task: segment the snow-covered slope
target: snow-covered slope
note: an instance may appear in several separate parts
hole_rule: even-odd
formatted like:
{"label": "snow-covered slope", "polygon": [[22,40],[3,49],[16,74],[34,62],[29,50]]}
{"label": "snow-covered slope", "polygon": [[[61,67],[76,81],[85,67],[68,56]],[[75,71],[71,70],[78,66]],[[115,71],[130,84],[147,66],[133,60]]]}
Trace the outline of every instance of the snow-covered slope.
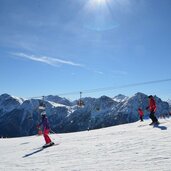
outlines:
{"label": "snow-covered slope", "polygon": [[59,143],[59,145],[54,146],[41,150],[40,147],[44,144],[44,140],[42,136],[34,136],[18,138],[4,139],[0,139],[0,152],[1,156],[0,165],[0,170],[5,171],[29,171],[33,170],[44,171],[46,170],[55,171],[119,171],[171,171],[171,132],[170,134],[171,126],[171,119],[162,120],[158,120],[162,123],[157,127],[149,126],[150,120],[146,120],[143,122],[139,122],[95,130],[74,133],[62,134],[56,134],[50,135],[54,142]]}
{"label": "snow-covered slope", "polygon": [[71,103],[68,99],[57,96],[49,95],[47,96],[45,96],[45,100],[48,101],[50,101],[56,103],[62,104],[68,106],[72,105],[71,104]]}

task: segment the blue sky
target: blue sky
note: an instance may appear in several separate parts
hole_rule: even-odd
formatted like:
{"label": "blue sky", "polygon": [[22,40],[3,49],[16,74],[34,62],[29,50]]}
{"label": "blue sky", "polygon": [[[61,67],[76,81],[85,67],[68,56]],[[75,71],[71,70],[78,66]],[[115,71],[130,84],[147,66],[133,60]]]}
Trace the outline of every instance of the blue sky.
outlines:
{"label": "blue sky", "polygon": [[[163,82],[155,84],[144,85],[133,87],[118,88],[108,91],[108,87],[118,87],[124,85],[171,78],[171,1],[169,0],[72,0],[0,0],[0,94],[5,93],[21,97],[30,97],[53,94],[51,95],[58,95],[73,92],[83,91],[83,96],[100,97],[101,95],[114,96],[120,93],[130,96],[138,92],[142,92],[146,94],[155,94],[163,99],[171,98],[171,82]],[[89,90],[106,87],[106,90],[93,93],[84,93],[84,90]],[[79,93],[64,96],[73,99],[79,98]]]}

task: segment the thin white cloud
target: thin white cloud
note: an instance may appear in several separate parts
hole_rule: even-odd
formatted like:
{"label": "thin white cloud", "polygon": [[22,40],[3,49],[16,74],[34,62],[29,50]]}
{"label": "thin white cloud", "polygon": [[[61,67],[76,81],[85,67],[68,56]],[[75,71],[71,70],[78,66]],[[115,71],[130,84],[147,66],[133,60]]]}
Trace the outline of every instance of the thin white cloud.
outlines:
{"label": "thin white cloud", "polygon": [[104,75],[104,73],[100,71],[93,71],[96,73],[102,75]]}
{"label": "thin white cloud", "polygon": [[83,65],[81,64],[75,63],[71,61],[64,60],[56,58],[49,57],[45,56],[40,56],[30,55],[23,53],[12,53],[12,55],[17,56],[22,58],[26,58],[26,59],[39,62],[54,66],[59,66],[61,64],[65,65],[69,65],[79,67],[83,67]]}
{"label": "thin white cloud", "polygon": [[124,76],[128,74],[126,71],[118,70],[113,70],[111,73],[114,75],[119,75]]}
{"label": "thin white cloud", "polygon": [[86,67],[84,67],[85,69],[92,73],[92,72],[96,74],[103,75],[105,75],[104,72],[90,68]]}

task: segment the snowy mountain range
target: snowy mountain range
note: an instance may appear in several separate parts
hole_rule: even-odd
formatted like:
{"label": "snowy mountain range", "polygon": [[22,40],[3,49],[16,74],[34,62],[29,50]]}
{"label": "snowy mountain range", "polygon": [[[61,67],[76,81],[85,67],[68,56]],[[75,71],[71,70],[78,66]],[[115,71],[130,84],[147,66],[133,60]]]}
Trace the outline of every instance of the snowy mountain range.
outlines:
{"label": "snowy mountain range", "polygon": [[[121,94],[112,98],[106,96],[102,96],[99,98],[94,98],[88,97],[80,99],[85,104],[81,106],[76,105],[78,101],[69,101],[68,99],[50,95],[44,97],[44,100],[40,99],[24,99],[5,94],[0,95],[0,136],[7,137],[15,137],[33,135],[37,134],[37,130],[36,126],[40,121],[41,117],[40,116],[41,109],[40,108],[40,104],[44,104],[46,107],[45,109],[47,113],[50,124],[51,129],[55,132],[61,133],[81,131],[111,126],[128,123],[134,122],[140,119],[136,110],[140,107],[144,110],[145,117],[148,117],[149,111],[145,110],[148,105],[148,96],[142,93],[137,93],[131,97],[127,97]],[[170,109],[169,103],[163,101],[155,95],[155,99],[157,104],[157,110],[156,114],[159,118],[160,115],[169,115]]]}

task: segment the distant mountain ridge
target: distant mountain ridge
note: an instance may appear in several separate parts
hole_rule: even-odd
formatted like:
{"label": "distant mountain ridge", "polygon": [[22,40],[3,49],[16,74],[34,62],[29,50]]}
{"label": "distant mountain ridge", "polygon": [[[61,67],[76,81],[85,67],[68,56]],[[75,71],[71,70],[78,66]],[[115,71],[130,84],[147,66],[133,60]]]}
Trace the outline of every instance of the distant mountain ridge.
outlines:
{"label": "distant mountain ridge", "polygon": [[[115,125],[128,123],[137,121],[139,118],[137,110],[140,106],[144,111],[145,116],[149,116],[149,112],[145,110],[148,105],[148,96],[142,93],[137,93],[131,97],[127,97],[121,94],[112,98],[106,96],[102,96],[99,98],[95,98],[87,97],[80,99],[84,102],[84,106],[78,106],[76,101],[71,102],[67,99],[62,97],[49,95],[44,97],[44,101],[41,99],[29,99],[25,100],[21,98],[16,97],[5,94],[0,95],[0,136],[8,137],[12,137],[25,136],[37,134],[37,130],[36,126],[40,121],[40,111],[39,107],[42,102],[44,102],[49,120],[50,124],[52,130],[56,132],[68,132],[83,131],[88,129],[94,129],[111,126]],[[169,115],[170,109],[169,103],[162,100],[156,96],[154,96],[157,104],[157,109],[156,116],[165,115]]]}
{"label": "distant mountain ridge", "polygon": [[128,100],[126,99],[130,98],[124,95],[120,94],[116,96],[112,99],[118,102],[122,102]]}

